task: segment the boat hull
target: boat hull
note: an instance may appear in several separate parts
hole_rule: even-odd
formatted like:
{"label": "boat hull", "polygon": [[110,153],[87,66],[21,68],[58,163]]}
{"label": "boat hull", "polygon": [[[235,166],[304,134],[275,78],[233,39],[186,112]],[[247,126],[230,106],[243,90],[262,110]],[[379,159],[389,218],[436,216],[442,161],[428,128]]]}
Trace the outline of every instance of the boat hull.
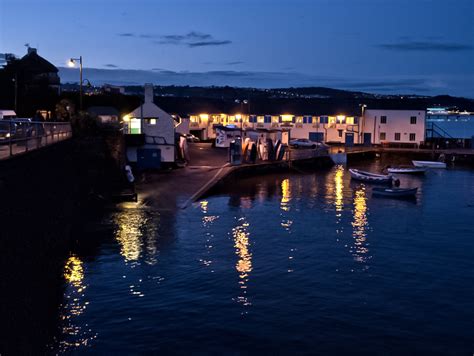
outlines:
{"label": "boat hull", "polygon": [[393,177],[390,175],[385,175],[375,174],[368,172],[361,171],[356,169],[349,169],[350,175],[351,173],[351,178],[360,181],[372,183],[387,184],[391,184]]}
{"label": "boat hull", "polygon": [[417,191],[418,188],[413,188],[409,189],[403,188],[373,188],[371,192],[375,195],[387,197],[398,198],[408,198],[413,197],[416,195]]}
{"label": "boat hull", "polygon": [[421,167],[399,168],[393,167],[395,168],[389,168],[387,169],[388,173],[397,174],[416,174],[420,175],[425,174],[426,170],[426,167]]}
{"label": "boat hull", "polygon": [[419,161],[413,160],[412,162],[415,167],[422,167],[435,168],[442,169],[446,168],[446,163],[442,162],[432,161]]}

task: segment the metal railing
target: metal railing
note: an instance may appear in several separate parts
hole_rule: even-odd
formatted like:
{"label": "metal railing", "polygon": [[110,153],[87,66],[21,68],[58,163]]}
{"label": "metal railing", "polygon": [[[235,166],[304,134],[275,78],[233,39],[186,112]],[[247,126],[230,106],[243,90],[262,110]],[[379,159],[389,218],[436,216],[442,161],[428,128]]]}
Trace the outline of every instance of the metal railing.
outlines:
{"label": "metal railing", "polygon": [[0,120],[0,160],[9,158],[16,155],[25,153],[70,138],[72,135],[71,124],[68,122],[37,122],[26,119],[14,119],[10,120]]}

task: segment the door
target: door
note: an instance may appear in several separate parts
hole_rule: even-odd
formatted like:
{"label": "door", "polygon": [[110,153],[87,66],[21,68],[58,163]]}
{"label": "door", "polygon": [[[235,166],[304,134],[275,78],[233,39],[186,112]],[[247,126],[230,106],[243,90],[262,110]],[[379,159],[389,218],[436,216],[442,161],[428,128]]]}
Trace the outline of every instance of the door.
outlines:
{"label": "door", "polygon": [[371,133],[364,133],[364,141],[363,139],[364,146],[371,146],[372,142],[371,144]]}
{"label": "door", "polygon": [[345,146],[348,147],[353,147],[354,145],[354,133],[352,132],[346,132],[345,135]]}
{"label": "door", "polygon": [[309,132],[309,140],[316,142],[323,142],[324,140],[324,133],[322,132]]}

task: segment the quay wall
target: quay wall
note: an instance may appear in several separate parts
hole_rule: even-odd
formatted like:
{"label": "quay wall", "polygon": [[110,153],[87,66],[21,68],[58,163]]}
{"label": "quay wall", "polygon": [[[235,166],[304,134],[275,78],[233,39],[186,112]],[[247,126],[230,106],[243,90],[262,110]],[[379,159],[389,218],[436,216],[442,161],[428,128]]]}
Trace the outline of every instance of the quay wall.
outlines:
{"label": "quay wall", "polygon": [[84,230],[84,220],[99,219],[101,212],[97,203],[102,195],[106,196],[110,182],[115,179],[117,172],[117,161],[120,156],[120,141],[113,137],[93,137],[67,140],[44,148],[0,162],[0,291],[0,318],[6,327],[0,337],[0,354],[25,354],[46,353],[45,345],[52,340],[57,330],[58,323],[52,316],[58,315],[58,309],[62,302],[64,281],[63,276],[65,263],[71,247],[79,240],[92,239]]}

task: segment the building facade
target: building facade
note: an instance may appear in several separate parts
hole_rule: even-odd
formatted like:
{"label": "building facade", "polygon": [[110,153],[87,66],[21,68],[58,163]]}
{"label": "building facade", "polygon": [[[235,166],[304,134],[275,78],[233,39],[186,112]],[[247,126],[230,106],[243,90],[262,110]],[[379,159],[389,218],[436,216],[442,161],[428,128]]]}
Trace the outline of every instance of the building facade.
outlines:
{"label": "building facade", "polygon": [[128,114],[123,117],[125,135],[141,135],[142,140],[134,140],[134,142],[138,142],[139,144],[127,147],[127,157],[130,162],[137,162],[137,148],[159,149],[161,156],[161,162],[167,163],[171,163],[175,161],[175,121],[172,116],[153,103],[153,84],[146,84],[145,88],[144,103]]}
{"label": "building facade", "polygon": [[377,110],[369,109],[365,111],[363,119],[360,124],[361,142],[367,145],[374,144],[378,145],[391,144],[397,144],[411,146],[417,146],[421,144],[425,141],[425,126],[426,114],[425,110]]}

